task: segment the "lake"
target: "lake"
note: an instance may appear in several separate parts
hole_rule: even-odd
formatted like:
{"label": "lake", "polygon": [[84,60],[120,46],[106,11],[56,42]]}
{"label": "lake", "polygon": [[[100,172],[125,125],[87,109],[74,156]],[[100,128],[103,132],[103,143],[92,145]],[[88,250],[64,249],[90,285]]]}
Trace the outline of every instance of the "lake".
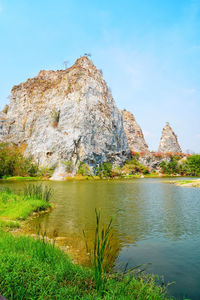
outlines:
{"label": "lake", "polygon": [[[146,178],[147,179],[83,181],[45,182],[51,185],[54,191],[54,199],[55,209],[49,213],[31,221],[29,225],[32,231],[36,231],[40,223],[42,231],[46,230],[49,236],[55,235],[67,238],[66,242],[79,261],[83,263],[86,258],[85,245],[82,230],[84,229],[89,242],[93,238],[95,225],[95,208],[101,210],[102,220],[106,225],[113,216],[114,238],[113,243],[118,251],[116,259],[116,267],[120,269],[128,263],[128,268],[140,264],[151,263],[146,271],[164,276],[166,282],[177,282],[169,287],[170,294],[181,299],[185,296],[191,299],[200,299],[200,188],[179,187],[165,182],[170,179]],[[23,182],[5,182],[0,185],[7,185],[17,190],[22,189]]]}

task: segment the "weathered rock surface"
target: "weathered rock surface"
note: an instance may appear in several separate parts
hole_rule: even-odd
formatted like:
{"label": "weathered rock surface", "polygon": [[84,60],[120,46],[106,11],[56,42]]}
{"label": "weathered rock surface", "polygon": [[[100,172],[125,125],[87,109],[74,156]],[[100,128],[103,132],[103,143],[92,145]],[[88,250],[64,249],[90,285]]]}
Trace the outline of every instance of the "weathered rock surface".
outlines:
{"label": "weathered rock surface", "polygon": [[[77,161],[83,161],[91,165],[95,165],[107,161],[114,163],[120,163],[126,159],[130,153],[127,140],[123,126],[123,119],[121,114],[117,108],[110,92],[100,72],[87,57],[81,57],[72,67],[65,70],[51,71],[40,71],[36,77],[29,79],[25,82],[13,87],[8,110],[6,115],[1,112],[0,119],[0,130],[1,138],[19,145],[23,143],[27,145],[25,153],[27,155],[31,154],[40,165],[47,166],[51,166],[63,160],[72,160],[75,165]],[[4,122],[4,117],[8,120]]]}
{"label": "weathered rock surface", "polygon": [[136,121],[134,115],[129,112],[130,111],[125,110],[121,110],[121,113],[123,117],[124,123],[124,128],[128,141],[129,147],[131,152],[143,152],[148,153],[149,151],[148,146],[145,141],[143,133],[140,127]]}
{"label": "weathered rock surface", "polygon": [[149,168],[150,171],[157,170],[155,171],[159,171],[160,169],[160,165],[162,161],[169,162],[170,162],[170,157],[168,156],[164,156],[164,155],[160,157],[155,156],[155,154],[151,153],[150,153],[143,156],[139,157],[139,162]]}
{"label": "weathered rock surface", "polygon": [[167,122],[163,129],[161,139],[160,141],[160,145],[158,151],[161,152],[165,153],[170,152],[175,153],[182,152],[181,148],[178,142],[177,136],[176,135],[170,126]]}
{"label": "weathered rock surface", "polygon": [[0,142],[4,142],[6,139],[8,135],[9,131],[9,124],[8,119],[6,114],[2,112],[0,112]]}

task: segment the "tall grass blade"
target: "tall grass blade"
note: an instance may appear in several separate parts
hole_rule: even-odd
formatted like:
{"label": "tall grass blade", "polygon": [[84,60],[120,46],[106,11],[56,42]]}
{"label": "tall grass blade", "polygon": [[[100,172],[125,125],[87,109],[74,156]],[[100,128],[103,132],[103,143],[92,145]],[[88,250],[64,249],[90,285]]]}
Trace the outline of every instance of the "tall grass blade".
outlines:
{"label": "tall grass blade", "polygon": [[52,199],[53,192],[51,187],[47,185],[44,186],[43,184],[28,184],[24,186],[24,197],[33,199],[42,200],[46,202],[50,202],[51,197]]}
{"label": "tall grass blade", "polygon": [[110,271],[113,265],[114,257],[115,259],[118,249],[114,249],[112,242],[113,238],[112,229],[112,217],[107,226],[101,224],[101,213],[95,209],[96,225],[94,236],[93,245],[93,250],[89,249],[86,237],[85,232],[83,231],[86,247],[86,251],[90,253],[91,264],[94,270],[94,279],[96,288],[99,296],[103,295],[105,291],[105,285]]}

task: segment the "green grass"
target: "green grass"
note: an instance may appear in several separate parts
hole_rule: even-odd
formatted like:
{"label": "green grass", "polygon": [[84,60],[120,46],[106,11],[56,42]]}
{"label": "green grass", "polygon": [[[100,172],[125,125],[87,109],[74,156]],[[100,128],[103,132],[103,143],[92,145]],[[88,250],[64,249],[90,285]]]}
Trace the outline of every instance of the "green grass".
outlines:
{"label": "green grass", "polygon": [[19,195],[12,192],[11,191],[11,190],[7,188],[3,188],[1,189],[0,190],[0,227],[7,227],[14,228],[19,227],[19,223],[14,222],[14,221],[27,219],[33,212],[37,212],[41,211],[46,210],[50,207],[49,201],[46,201],[46,199],[38,198],[34,197],[34,195],[30,196]]}
{"label": "green grass", "polygon": [[39,240],[28,237],[13,237],[11,234],[0,231],[0,290],[2,295],[8,299],[99,299],[138,299],[142,300],[149,299],[166,299],[165,290],[155,283],[155,276],[144,276],[136,279],[128,276],[120,279],[112,276],[106,280],[104,288],[105,292],[103,298],[97,294],[94,281],[94,275],[92,269],[73,264],[70,258],[63,252],[52,244],[45,242],[45,239]]}
{"label": "green grass", "polygon": [[199,188],[200,186],[200,181],[198,180],[192,179],[194,180],[181,180],[170,182],[171,183],[172,183],[179,186],[190,186]]}
{"label": "green grass", "polygon": [[181,181],[177,181],[175,182],[181,185],[188,184],[189,183],[193,183],[193,180],[179,180]]}
{"label": "green grass", "polygon": [[30,177],[15,176],[10,176],[6,177],[8,176],[3,176],[3,178],[1,179],[6,180],[13,181],[17,180],[18,182],[18,180],[33,181],[41,180],[41,178],[39,177],[32,177],[28,176]]}
{"label": "green grass", "polygon": [[3,229],[9,228],[7,229],[13,229],[20,228],[20,224],[18,222],[14,221],[10,221],[2,220],[0,218],[0,229],[4,228]]}
{"label": "green grass", "polygon": [[0,232],[0,291],[3,296],[9,299],[81,299],[82,294],[87,294],[90,290],[90,272],[82,267],[73,265],[71,261],[63,252],[51,245],[46,243],[42,240],[36,240],[25,237],[14,237],[7,233]]}

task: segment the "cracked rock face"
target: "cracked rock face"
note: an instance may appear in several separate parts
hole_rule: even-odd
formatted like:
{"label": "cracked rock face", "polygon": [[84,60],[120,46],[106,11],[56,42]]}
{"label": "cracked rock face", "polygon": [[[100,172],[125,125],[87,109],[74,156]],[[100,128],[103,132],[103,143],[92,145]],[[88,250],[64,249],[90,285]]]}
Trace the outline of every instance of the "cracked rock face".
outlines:
{"label": "cracked rock face", "polygon": [[129,149],[127,139],[124,131],[122,115],[117,108],[110,92],[101,74],[93,64],[87,57],[82,57],[71,67],[65,70],[51,71],[40,71],[36,77],[29,79],[25,82],[13,87],[8,111],[6,115],[1,112],[0,119],[0,139],[4,141],[13,142],[19,145],[24,143],[26,146],[25,155],[32,155],[39,164],[45,166],[51,166],[62,160],[71,160],[75,163],[82,160],[92,166],[108,161],[114,163],[120,163],[126,159],[129,154]]}
{"label": "cracked rock face", "polygon": [[181,148],[178,142],[177,136],[176,135],[168,123],[167,123],[163,129],[161,138],[160,143],[160,145],[158,151],[163,153],[170,152],[175,153],[182,152]]}
{"label": "cracked rock face", "polygon": [[131,152],[143,152],[148,153],[149,151],[148,146],[145,141],[143,133],[140,127],[136,121],[134,115],[129,112],[125,110],[122,110],[121,113],[123,117],[124,123],[124,128],[128,141],[129,147]]}
{"label": "cracked rock face", "polygon": [[2,112],[0,112],[0,142],[5,142],[9,135],[10,126],[12,122],[8,118],[6,114]]}

